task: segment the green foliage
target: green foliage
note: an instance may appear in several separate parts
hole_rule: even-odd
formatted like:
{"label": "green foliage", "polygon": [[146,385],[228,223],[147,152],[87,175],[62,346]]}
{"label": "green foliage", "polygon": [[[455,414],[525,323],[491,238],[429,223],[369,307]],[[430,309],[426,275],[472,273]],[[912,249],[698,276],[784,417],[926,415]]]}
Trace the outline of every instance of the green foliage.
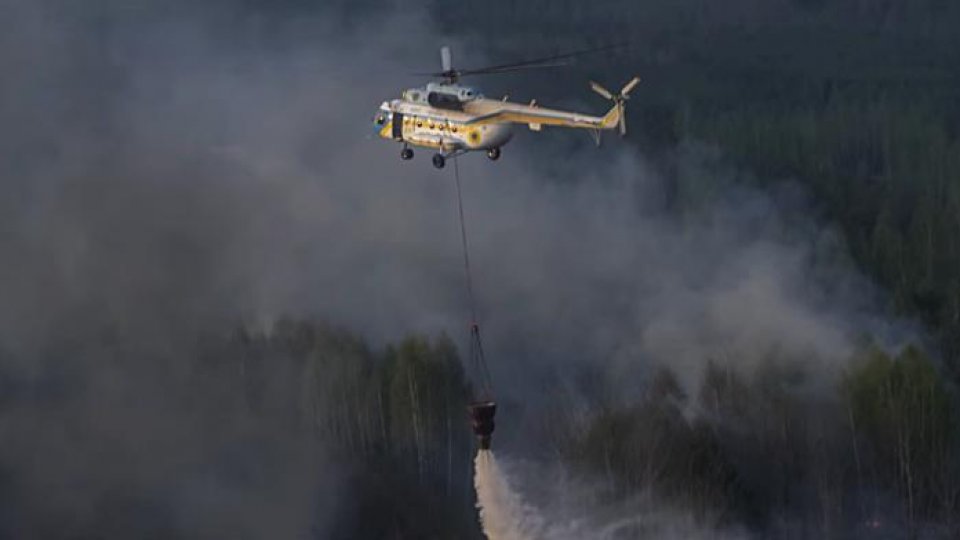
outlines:
{"label": "green foliage", "polygon": [[254,335],[242,330],[231,347],[240,363],[239,375],[246,409],[258,414],[265,410],[280,410],[276,418],[293,419],[293,428],[310,432],[343,468],[352,489],[332,533],[332,538],[471,538],[477,534],[473,503],[471,467],[473,444],[466,416],[468,387],[454,343],[444,335],[434,340],[412,335],[380,352],[371,350],[359,337],[325,324],[312,321],[283,320],[267,332]]}
{"label": "green foliage", "polygon": [[[436,16],[443,28],[461,32],[471,28],[477,38],[470,46],[485,47],[499,60],[552,49],[565,50],[628,40],[631,48],[589,59],[558,74],[524,78],[522,87],[543,102],[569,98],[571,80],[617,81],[636,71],[644,77],[630,104],[633,138],[656,158],[687,139],[712,144],[749,174],[742,177],[762,184],[796,180],[808,188],[825,220],[839,225],[856,264],[890,292],[895,312],[923,318],[939,338],[948,367],[960,374],[960,113],[960,32],[960,4],[935,0],[911,2],[865,2],[853,0],[801,0],[761,3],[739,0],[718,4],[704,0],[649,2],[603,1],[587,8],[575,0],[544,1],[504,2],[501,9],[478,11],[469,5],[437,6]],[[531,41],[530,28],[550,28],[549,36]]]}
{"label": "green foliage", "polygon": [[[575,0],[503,1],[496,10],[436,2],[435,17],[444,31],[473,33],[468,49],[484,48],[490,57],[499,60],[630,40],[631,49],[587,60],[560,73],[543,72],[501,89],[563,106],[570,105],[570,81],[594,79],[612,85],[634,71],[645,78],[630,103],[633,139],[648,151],[670,180],[683,180],[672,151],[686,141],[706,142],[761,189],[787,179],[801,183],[812,196],[817,219],[840,229],[852,262],[889,292],[891,312],[921,318],[937,337],[946,368],[960,374],[960,61],[960,4],[933,0],[910,2],[865,2],[854,0],[786,0],[778,2],[683,0],[675,2],[604,1],[588,6]],[[873,348],[858,357],[837,392],[820,389],[799,366],[772,361],[751,374],[710,363],[693,398],[684,397],[668,372],[657,375],[634,404],[604,407],[591,415],[584,430],[558,440],[572,461],[611,480],[620,496],[652,488],[672,500],[724,515],[730,513],[774,537],[851,537],[861,534],[863,523],[881,514],[885,523],[904,523],[903,536],[917,533],[920,522],[930,519],[946,525],[940,536],[956,536],[960,500],[955,406],[943,379],[926,353],[913,346],[894,356]],[[676,182],[676,208],[682,213],[711,198],[716,182]],[[899,508],[891,510],[878,501],[877,493],[893,492]],[[550,28],[549,35],[531,41],[531,29]],[[483,80],[496,93],[498,80]]]}
{"label": "green foliage", "polygon": [[[875,347],[863,348],[836,389],[825,388],[804,369],[803,359],[769,358],[751,371],[734,369],[732,359],[707,364],[697,389],[689,395],[669,368],[655,369],[631,403],[605,402],[586,411],[586,417],[566,414],[544,419],[556,432],[553,451],[574,469],[607,482],[605,496],[618,501],[648,494],[688,512],[705,525],[741,523],[770,536],[850,537],[858,533],[861,524],[879,515],[904,535],[919,533],[926,523],[937,523],[936,534],[954,535],[960,526],[960,476],[957,422],[952,398],[931,359],[913,345],[893,356]],[[202,371],[207,381],[232,380],[241,384],[203,386],[223,394],[217,401],[235,401],[246,415],[292,422],[280,429],[299,430],[316,438],[341,468],[351,489],[331,538],[380,538],[396,536],[422,538],[477,537],[471,473],[473,443],[465,413],[469,390],[456,350],[448,337],[410,336],[377,352],[349,333],[312,321],[284,321],[262,334],[239,333],[223,351],[210,353]],[[877,498],[876,493],[891,493],[895,508]],[[226,390],[239,387],[236,399]]]}
{"label": "green foliage", "polygon": [[445,335],[431,344],[425,337],[413,336],[405,339],[396,346],[387,347],[383,369],[383,377],[391,447],[394,451],[412,455],[421,476],[430,472],[439,475],[453,467],[452,453],[456,452],[461,457],[470,450],[469,437],[465,437],[467,389],[462,367],[453,344]]}
{"label": "green foliage", "polygon": [[[957,449],[957,429],[951,398],[932,362],[921,349],[911,345],[893,358],[878,348],[866,348],[855,360],[834,394],[811,380],[802,363],[772,358],[748,372],[710,361],[704,371],[695,403],[688,402],[669,369],[659,369],[640,395],[637,403],[627,406],[607,406],[593,415],[579,437],[572,439],[572,461],[608,479],[617,498],[648,491],[692,512],[706,523],[725,520],[747,524],[771,536],[847,537],[856,534],[863,523],[882,514],[885,527],[909,536],[936,522],[938,534],[955,534],[960,488]],[[898,506],[893,510],[876,493],[892,493]]]}
{"label": "green foliage", "polygon": [[722,520],[729,517],[730,508],[735,502],[735,472],[721,448],[716,432],[703,422],[691,422],[684,416],[681,408],[687,401],[670,369],[659,369],[645,390],[641,402],[629,407],[607,407],[594,414],[586,430],[572,441],[572,461],[604,475],[614,489],[612,496],[621,498],[650,490],[671,502],[686,505],[702,520]]}
{"label": "green foliage", "polygon": [[912,519],[923,517],[942,517],[942,512],[956,512],[957,484],[960,480],[956,475],[956,425],[951,400],[930,359],[918,348],[909,346],[894,358],[875,348],[865,352],[843,382],[850,413],[850,420],[856,435],[868,444],[876,459],[872,473],[880,482],[896,488],[902,495],[907,514]]}
{"label": "green foliage", "polygon": [[934,102],[898,104],[883,96],[865,102],[854,97],[832,100],[824,106],[792,110],[738,110],[725,113],[707,113],[699,117],[691,129],[703,137],[721,144],[738,162],[757,171],[761,178],[793,177],[805,181],[820,201],[827,214],[842,225],[855,258],[892,292],[896,308],[903,313],[919,313],[947,335],[958,328],[957,272],[960,267],[960,224],[955,217],[960,211],[960,142],[950,137]]}

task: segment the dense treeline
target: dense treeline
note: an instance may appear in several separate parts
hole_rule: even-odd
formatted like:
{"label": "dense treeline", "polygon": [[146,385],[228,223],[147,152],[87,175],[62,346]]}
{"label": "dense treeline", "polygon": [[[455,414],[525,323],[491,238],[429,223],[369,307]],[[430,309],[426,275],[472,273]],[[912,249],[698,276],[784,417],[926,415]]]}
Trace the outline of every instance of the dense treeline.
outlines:
{"label": "dense treeline", "polygon": [[[687,393],[667,366],[655,371],[632,400],[611,402],[602,388],[595,391],[587,415],[566,417],[562,408],[550,408],[543,421],[553,432],[534,442],[561,460],[561,466],[604,481],[604,497],[620,501],[647,493],[689,514],[704,527],[740,525],[761,536],[843,538],[864,534],[953,536],[960,532],[960,439],[954,402],[928,356],[913,346],[892,355],[866,345],[842,376],[828,382],[808,371],[801,359],[772,358],[752,373],[710,363],[694,392]],[[253,413],[282,408],[334,455],[333,459],[348,478],[350,497],[343,497],[333,527],[335,538],[428,538],[469,537],[477,534],[471,481],[473,444],[463,409],[471,393],[454,346],[445,336],[434,340],[413,336],[377,352],[352,335],[318,323],[286,321],[266,333],[241,333],[208,357],[220,375],[239,381],[240,401]]]}
{"label": "dense treeline", "polygon": [[[794,179],[808,188],[824,218],[842,229],[848,247],[859,267],[890,292],[894,313],[922,318],[938,337],[948,366],[956,373],[960,366],[960,90],[960,6],[949,2],[825,0],[736,1],[717,4],[701,0],[674,2],[501,2],[489,9],[445,6],[434,13],[444,29],[469,29],[475,39],[469,43],[500,59],[627,40],[631,48],[557,72],[524,77],[521,86],[536,96],[562,100],[581,79],[597,78],[613,84],[636,70],[645,78],[630,104],[634,138],[654,156],[667,155],[683,140],[710,142],[761,186]],[[498,87],[499,81],[485,80],[481,83]]]}
{"label": "dense treeline", "polygon": [[[812,194],[817,218],[839,227],[853,261],[889,293],[891,313],[922,319],[938,340],[938,355],[955,375],[960,366],[960,33],[960,6],[947,2],[827,0],[631,2],[499,1],[483,5],[435,3],[432,15],[439,25],[498,62],[628,39],[630,49],[554,72],[537,72],[515,80],[473,80],[493,93],[525,91],[519,98],[562,104],[573,86],[588,78],[614,84],[636,70],[645,80],[630,103],[632,137],[671,178],[678,150],[689,140],[715,145],[730,164],[748,173],[738,176],[763,188],[787,180],[799,182]],[[773,359],[756,373],[742,373],[717,363],[708,368],[696,391],[687,396],[667,367],[659,371],[628,405],[598,401],[590,419],[562,418],[547,423],[570,429],[549,439],[565,463],[609,480],[612,499],[622,500],[647,490],[693,513],[703,524],[745,523],[751,531],[770,537],[956,536],[960,471],[956,406],[934,360],[913,346],[893,354],[866,346],[841,379],[827,384],[795,362]]]}
{"label": "dense treeline", "polygon": [[243,331],[210,358],[221,372],[232,374],[243,403],[256,414],[272,407],[278,399],[289,411],[282,417],[293,418],[319,442],[324,451],[331,453],[334,466],[343,476],[344,494],[336,504],[337,515],[326,534],[333,538],[468,538],[477,534],[472,479],[473,440],[468,427],[466,405],[470,391],[453,343],[445,335],[433,340],[414,335],[376,352],[359,338],[323,324],[300,321],[282,321],[268,332],[254,333]]}
{"label": "dense treeline", "polygon": [[5,352],[0,372],[0,430],[4,437],[0,475],[0,536],[7,538],[267,538],[368,539],[383,538],[479,538],[472,482],[474,443],[466,411],[470,391],[453,343],[443,335],[433,340],[415,335],[376,350],[354,335],[315,321],[281,321],[266,330],[206,332],[200,337],[165,341],[163,350],[134,332],[112,331],[72,338],[54,352],[57,363],[44,364],[33,379],[12,368],[28,361],[41,364],[44,358]]}
{"label": "dense treeline", "polygon": [[940,336],[952,368],[956,368],[960,331],[960,220],[960,141],[950,135],[934,105],[891,105],[882,98],[864,103],[848,98],[834,98],[821,108],[773,113],[758,112],[722,113],[700,119],[697,128],[710,138],[723,142],[732,155],[766,175],[795,176],[804,179],[821,201],[826,212],[843,227],[852,256],[876,279],[890,291],[897,313],[921,316]]}
{"label": "dense treeline", "polygon": [[958,535],[960,481],[955,407],[928,357],[910,346],[893,357],[871,347],[853,361],[851,370],[832,388],[820,390],[799,365],[768,363],[753,373],[739,373],[712,363],[705,373],[695,396],[685,396],[667,369],[654,377],[636,406],[600,412],[568,451],[571,461],[608,475],[623,497],[650,489],[709,523],[743,523],[767,537],[838,538],[874,534],[905,536],[920,534],[948,537]]}

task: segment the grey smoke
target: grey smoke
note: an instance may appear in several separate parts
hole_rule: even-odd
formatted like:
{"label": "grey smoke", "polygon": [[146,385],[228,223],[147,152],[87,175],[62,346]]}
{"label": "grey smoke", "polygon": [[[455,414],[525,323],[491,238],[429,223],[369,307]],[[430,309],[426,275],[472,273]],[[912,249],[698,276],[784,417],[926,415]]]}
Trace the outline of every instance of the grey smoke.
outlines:
{"label": "grey smoke", "polygon": [[[235,418],[210,433],[184,392],[194,374],[183,355],[198,335],[237,324],[266,325],[282,316],[319,316],[382,343],[413,331],[464,336],[466,315],[452,170],[435,171],[423,149],[412,163],[400,163],[396,146],[372,137],[370,117],[380,102],[419,82],[405,73],[434,64],[441,41],[425,12],[416,10],[370,15],[357,30],[320,11],[303,18],[271,17],[224,3],[208,8],[117,3],[77,6],[65,2],[4,0],[0,22],[0,144],[4,149],[0,211],[0,362],[12,395],[0,418],[5,446],[0,456],[21,510],[36,520],[59,515],[62,527],[97,527],[90,502],[139,494],[144,515],[200,536],[230,530],[256,537],[283,524],[294,535],[310,528],[343,497],[337,477],[302,441]],[[579,135],[553,131],[527,135],[522,132],[497,164],[473,155],[460,160],[478,298],[495,384],[505,401],[524,404],[551,394],[555,385],[576,386],[581,367],[598,370],[625,400],[650,365],[668,364],[692,387],[708,359],[749,369],[772,355],[799,359],[828,379],[840,369],[862,333],[897,336],[878,315],[871,286],[851,270],[831,229],[803,216],[803,202],[787,190],[782,197],[734,187],[733,174],[693,143],[679,155],[681,189],[706,195],[679,214],[663,202],[667,182],[620,141],[563,154],[549,152]],[[257,443],[271,463],[287,463],[239,487],[209,471],[232,441],[249,433],[253,443],[237,460],[257,460]],[[586,84],[569,90],[584,100]],[[334,488],[318,493],[318,477]]]}

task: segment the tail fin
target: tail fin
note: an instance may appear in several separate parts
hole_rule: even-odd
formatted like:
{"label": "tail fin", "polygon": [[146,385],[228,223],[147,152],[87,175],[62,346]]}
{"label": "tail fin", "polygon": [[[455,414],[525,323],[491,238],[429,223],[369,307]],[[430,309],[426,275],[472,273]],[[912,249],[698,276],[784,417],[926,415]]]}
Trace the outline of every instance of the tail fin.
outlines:
{"label": "tail fin", "polygon": [[611,129],[619,124],[622,118],[623,110],[621,106],[615,103],[607,113],[603,117],[599,126],[604,129]]}
{"label": "tail fin", "polygon": [[615,103],[607,114],[601,119],[600,128],[605,129],[611,129],[618,126],[621,136],[626,136],[625,102],[629,99],[629,94],[640,81],[640,77],[634,77],[627,83],[623,87],[619,93],[615,95],[597,83],[591,81],[590,86],[595,92]]}

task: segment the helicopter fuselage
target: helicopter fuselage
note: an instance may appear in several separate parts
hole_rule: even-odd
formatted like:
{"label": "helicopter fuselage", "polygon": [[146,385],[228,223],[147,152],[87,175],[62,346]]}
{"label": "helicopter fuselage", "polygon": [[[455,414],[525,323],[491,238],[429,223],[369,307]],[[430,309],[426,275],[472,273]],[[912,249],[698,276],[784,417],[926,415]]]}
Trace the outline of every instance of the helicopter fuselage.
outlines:
{"label": "helicopter fuselage", "polygon": [[375,128],[381,137],[412,145],[437,149],[445,152],[487,150],[501,147],[509,141],[512,135],[511,125],[507,124],[494,124],[472,125],[467,123],[477,115],[448,109],[409,103],[402,100],[393,100],[382,105],[374,122]]}
{"label": "helicopter fuselage", "polygon": [[473,88],[450,84],[446,85],[431,83],[425,87],[405,91],[402,98],[383,102],[374,118],[374,126],[379,136],[406,144],[437,149],[444,152],[491,150],[502,146],[508,142],[512,135],[511,125],[507,123],[473,124],[476,118],[494,109],[502,102],[486,99]]}
{"label": "helicopter fuselage", "polygon": [[598,145],[600,130],[619,128],[622,135],[626,131],[623,115],[626,93],[640,81],[635,77],[620,94],[613,94],[592,82],[593,89],[613,101],[613,105],[604,116],[594,116],[581,113],[540,107],[533,101],[523,104],[485,98],[473,88],[451,83],[429,83],[425,87],[410,89],[403,93],[402,98],[383,102],[374,117],[374,129],[380,137],[402,143],[401,159],[408,160],[414,156],[410,146],[428,147],[439,150],[433,157],[433,165],[442,169],[445,159],[468,152],[485,150],[489,159],[495,160],[500,157],[501,147],[511,140],[513,124],[526,124],[532,131],[540,131],[543,126],[590,129]]}

